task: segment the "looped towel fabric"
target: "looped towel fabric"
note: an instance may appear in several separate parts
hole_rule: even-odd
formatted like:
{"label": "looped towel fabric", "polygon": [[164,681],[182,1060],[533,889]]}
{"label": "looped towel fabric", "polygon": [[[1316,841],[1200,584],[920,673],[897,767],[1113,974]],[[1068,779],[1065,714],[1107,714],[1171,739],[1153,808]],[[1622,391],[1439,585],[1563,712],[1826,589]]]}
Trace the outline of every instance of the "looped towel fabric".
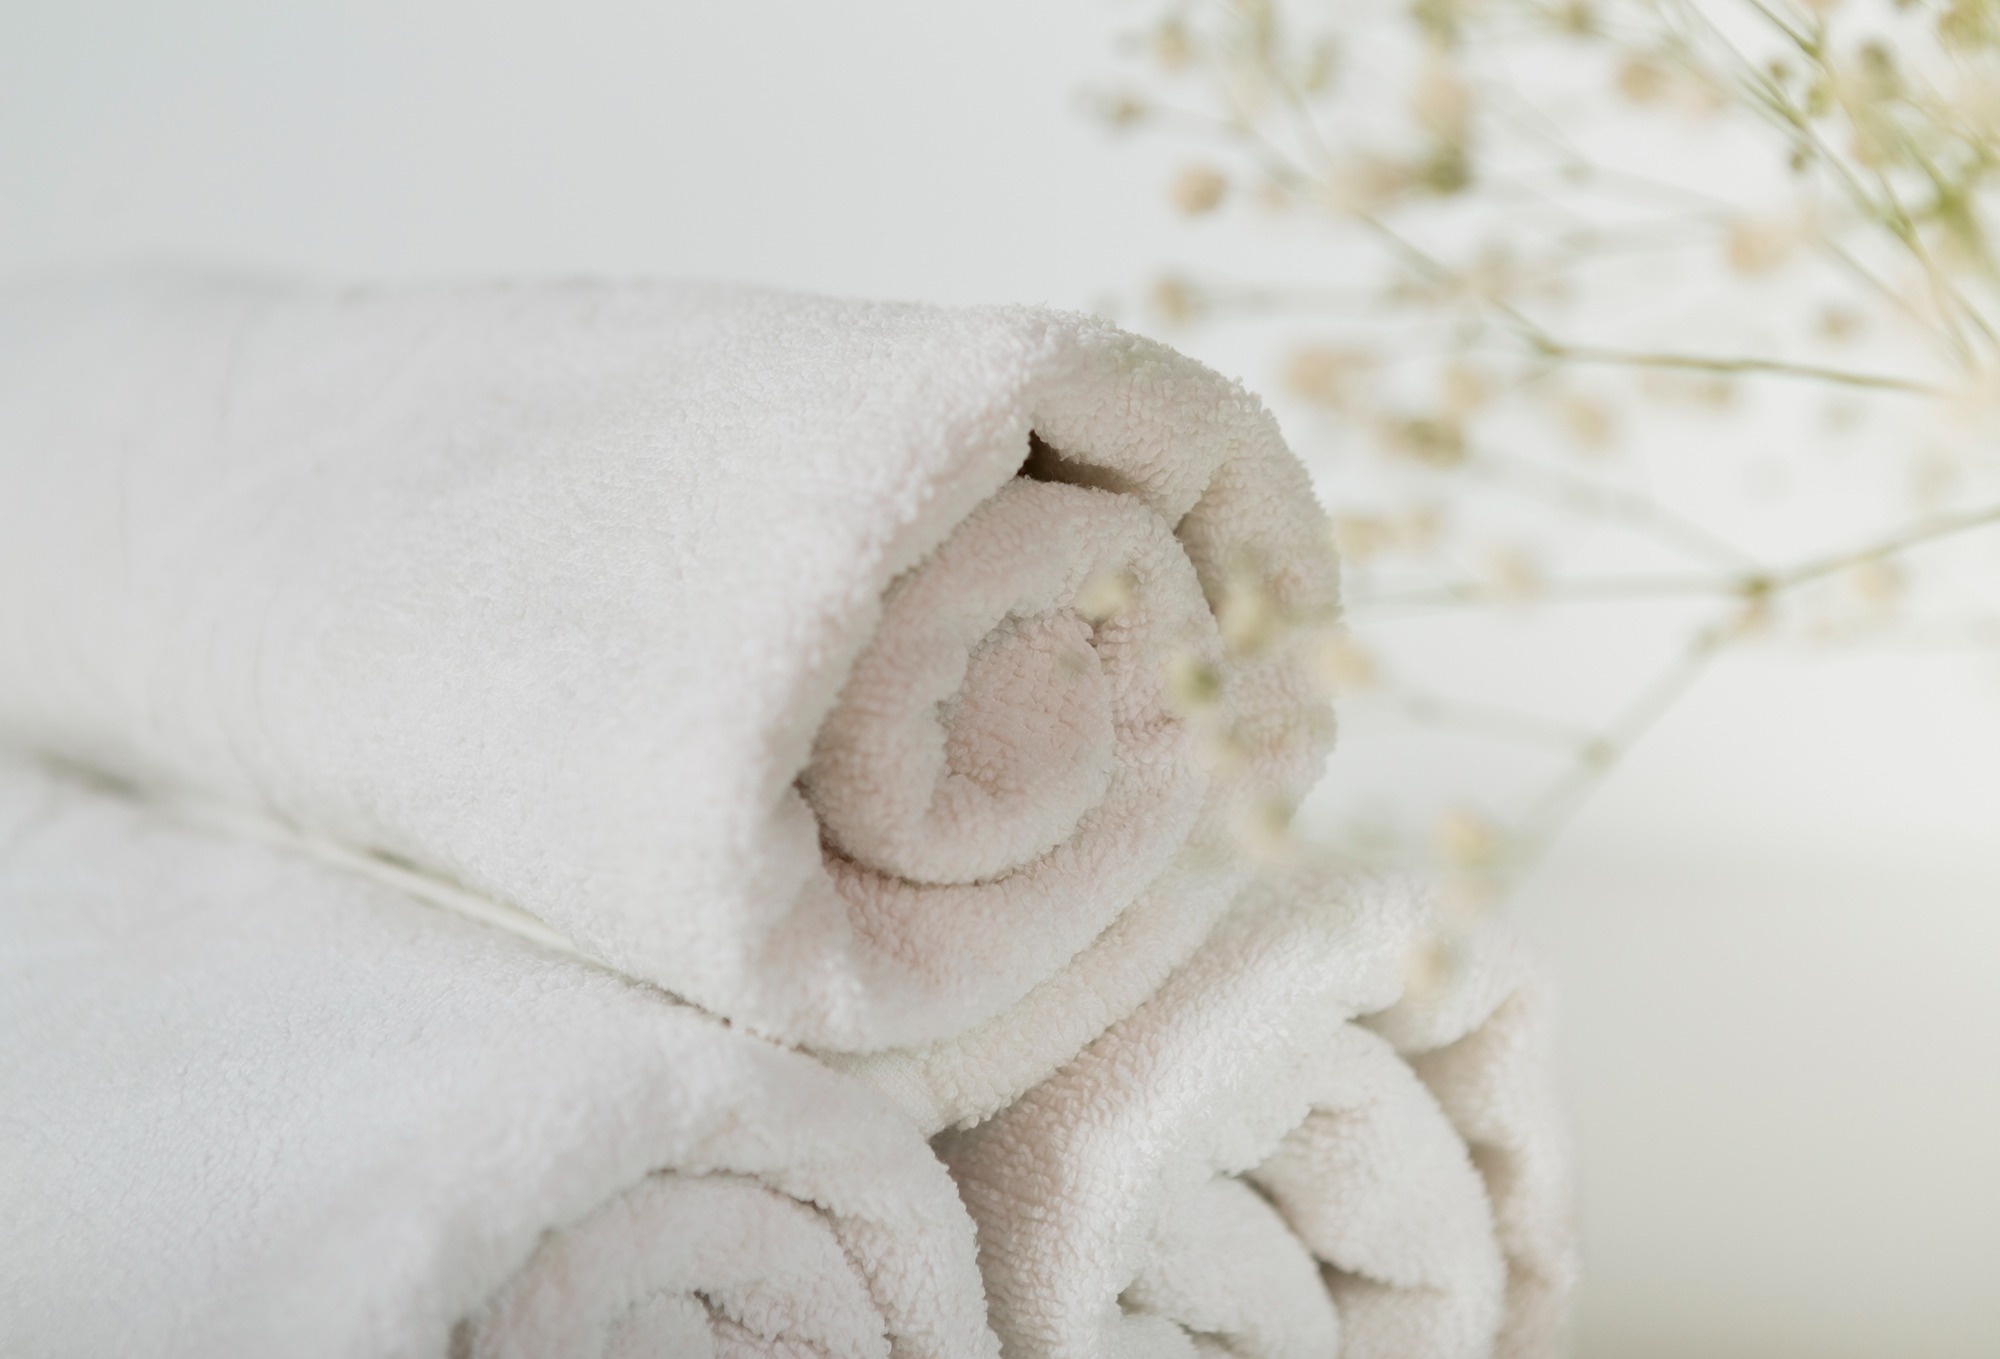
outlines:
{"label": "looped towel fabric", "polygon": [[1548,1085],[1547,1002],[1517,940],[1497,921],[1446,926],[1411,888],[1297,853],[1258,865],[1240,837],[1280,826],[1320,771],[1334,727],[1318,672],[1339,589],[1327,524],[1267,414],[1235,385],[1153,343],[1059,312],[861,304],[724,286],[578,283],[359,288],[150,272],[0,290],[0,749],[0,815],[0,1351],[51,1354],[840,1359],[1547,1359],[1559,1351],[1576,1274],[1565,1143]]}
{"label": "looped towel fabric", "polygon": [[1190,1355],[1459,1359],[1556,1354],[1574,1245],[1559,1131],[1540,1053],[1519,1041],[1520,950],[1496,924],[1445,991],[1401,998],[1411,944],[1434,925],[1427,906],[1407,885],[1311,862],[1262,878],[1185,967],[1055,1076],[988,1121],[937,1141],[977,1224],[993,1322],[1006,1355],[1055,1359]]}
{"label": "looped towel fabric", "polygon": [[945,1173],[912,1127],[852,1081],[605,971],[417,903],[367,881],[260,846],[181,826],[128,800],[23,764],[0,771],[0,1203],[0,1350],[35,1356],[466,1356],[482,1359],[644,1355],[844,1359],[984,1359],[997,1351],[986,1325],[971,1226]]}
{"label": "looped towel fabric", "polygon": [[[589,954],[769,1037],[838,1055],[899,1054],[892,1085],[931,1071],[930,1122],[975,1120],[1073,1054],[1089,1032],[1002,1043],[990,1027],[1066,971],[1128,1010],[1216,919],[1248,875],[1230,837],[1244,816],[1281,816],[1317,775],[1333,730],[1312,652],[1337,611],[1337,572],[1324,517],[1268,414],[1236,385],[1169,350],[1088,318],[1020,307],[955,309],[828,300],[730,286],[584,283],[338,288],[182,273],[22,284],[0,303],[0,738],[177,794],[245,809],[402,862],[530,912]],[[1134,904],[1185,918],[1140,935],[1182,951],[1149,961],[1112,956]]]}
{"label": "looped towel fabric", "polygon": [[1364,1022],[1390,1040],[1435,1097],[1471,1153],[1485,1183],[1507,1269],[1505,1309],[1493,1351],[1495,1359],[1535,1359],[1568,1353],[1573,1307],[1581,1269],[1570,1138],[1556,1084],[1555,1017],[1552,995],[1523,937],[1501,920],[1489,918],[1433,929],[1431,964],[1394,1006]]}

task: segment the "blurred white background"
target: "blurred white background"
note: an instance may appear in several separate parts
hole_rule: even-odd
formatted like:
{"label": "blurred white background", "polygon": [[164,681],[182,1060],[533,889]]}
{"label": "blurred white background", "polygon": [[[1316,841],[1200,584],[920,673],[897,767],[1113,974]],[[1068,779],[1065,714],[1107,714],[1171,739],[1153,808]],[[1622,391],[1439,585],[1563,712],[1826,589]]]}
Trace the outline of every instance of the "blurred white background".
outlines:
{"label": "blurred white background", "polygon": [[[0,9],[0,271],[130,257],[198,259],[350,274],[651,273],[752,279],[832,292],[952,301],[1011,300],[1085,307],[1220,246],[1210,225],[1178,222],[1162,206],[1166,153],[1116,144],[1076,110],[1076,92],[1108,69],[1113,33],[1139,12],[1114,0],[941,5],[914,0],[565,3],[240,4],[14,0]],[[1807,663],[1774,649],[1725,658],[1587,808],[1513,908],[1545,949],[1565,998],[1567,1068],[1583,1152],[1589,1273],[1581,1351],[1589,1356],[1994,1356],[2000,1340],[2000,844],[2000,669],[1967,655],[1869,654]],[[1168,337],[1267,390],[1269,355],[1220,335]],[[1407,776],[1355,741],[1336,760],[1338,789]],[[1322,467],[1322,496],[1340,504],[1338,469]]]}

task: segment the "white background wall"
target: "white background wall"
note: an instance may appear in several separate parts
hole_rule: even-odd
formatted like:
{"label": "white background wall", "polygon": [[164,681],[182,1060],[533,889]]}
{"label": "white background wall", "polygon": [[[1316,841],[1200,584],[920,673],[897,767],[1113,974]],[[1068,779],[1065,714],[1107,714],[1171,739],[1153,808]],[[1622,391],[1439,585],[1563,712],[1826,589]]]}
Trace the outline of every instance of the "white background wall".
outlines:
{"label": "white background wall", "polygon": [[[584,271],[741,277],[830,291],[945,300],[1030,300],[1081,307],[1215,244],[1160,210],[1160,156],[1115,145],[1074,111],[1077,87],[1108,69],[1111,33],[1147,12],[1128,3],[789,0],[322,4],[12,0],[0,8],[0,268],[161,255],[375,274]],[[1964,658],[1878,656],[1811,665],[1754,651],[1727,662],[1666,723],[1575,826],[1518,909],[1558,972],[1566,1000],[1567,1058],[1583,1146],[1591,1273],[1583,1351],[1602,1356],[1994,1356],[2000,1347],[2000,743],[2000,677]],[[1232,371],[1261,360],[1217,346],[1205,352]],[[1367,756],[1353,751],[1339,777],[1367,779]]]}

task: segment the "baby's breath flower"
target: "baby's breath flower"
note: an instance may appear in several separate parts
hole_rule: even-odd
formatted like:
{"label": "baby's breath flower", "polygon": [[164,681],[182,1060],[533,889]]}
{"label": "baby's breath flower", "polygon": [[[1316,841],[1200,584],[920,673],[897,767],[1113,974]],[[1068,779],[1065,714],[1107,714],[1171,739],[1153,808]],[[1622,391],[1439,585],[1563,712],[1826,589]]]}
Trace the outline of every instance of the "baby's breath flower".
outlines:
{"label": "baby's breath flower", "polygon": [[1729,106],[1731,95],[1726,86],[1708,71],[1682,67],[1670,85],[1668,92],[1672,106],[1686,116],[1703,119],[1713,117]]}
{"label": "baby's breath flower", "polygon": [[1995,40],[1995,15],[1990,4],[1977,0],[1952,0],[1942,8],[1936,23],[1936,32],[1940,41],[1949,48],[1963,51],[1976,50],[1993,44]]}
{"label": "baby's breath flower", "polygon": [[1597,10],[1590,0],[1562,0],[1554,9],[1553,14],[1558,31],[1573,37],[1589,37],[1598,35],[1599,25]]}
{"label": "baby's breath flower", "polygon": [[1365,352],[1351,347],[1307,344],[1292,351],[1285,368],[1285,384],[1293,393],[1314,404],[1336,410],[1345,409],[1351,404],[1356,385],[1372,367],[1372,360]]}
{"label": "baby's breath flower", "polygon": [[1818,314],[1816,328],[1818,335],[1827,340],[1838,343],[1849,341],[1859,334],[1864,324],[1864,319],[1860,312],[1850,307],[1835,304],[1824,307]]}
{"label": "baby's breath flower", "polygon": [[1463,417],[1488,405],[1494,396],[1497,384],[1491,373],[1477,366],[1463,362],[1453,362],[1446,367],[1441,379],[1442,395],[1445,409],[1454,416]]}
{"label": "baby's breath flower", "polygon": [[1448,49],[1456,44],[1460,37],[1465,6],[1464,0],[1414,0],[1411,13],[1421,32],[1435,46]]}
{"label": "baby's breath flower", "polygon": [[1667,93],[1672,78],[1667,68],[1654,58],[1644,55],[1631,55],[1621,64],[1617,73],[1616,82],[1619,92],[1634,104],[1647,105],[1659,102]]}
{"label": "baby's breath flower", "polygon": [[1447,864],[1460,869],[1485,868],[1497,863],[1505,846],[1505,836],[1498,826],[1484,814],[1464,806],[1456,806],[1447,810],[1439,819],[1434,829],[1434,840],[1439,854]]}
{"label": "baby's breath flower", "polygon": [[1381,682],[1381,669],[1373,654],[1361,646],[1348,634],[1342,632],[1327,637],[1318,649],[1317,668],[1326,687],[1337,692],[1354,693],[1375,688]]}
{"label": "baby's breath flower", "polygon": [[1241,774],[1249,763],[1251,754],[1250,748],[1238,732],[1226,723],[1209,721],[1197,723],[1200,756],[1205,767],[1218,778],[1234,778]]}
{"label": "baby's breath flower", "polygon": [[1852,98],[1863,104],[1879,104],[1896,98],[1902,91],[1902,79],[1892,51],[1885,43],[1878,40],[1865,43],[1859,50],[1852,72]]}
{"label": "baby's breath flower", "polygon": [[1309,95],[1323,94],[1332,88],[1340,68],[1340,46],[1335,39],[1323,37],[1313,45],[1296,78],[1297,84],[1302,93]]}
{"label": "baby's breath flower", "polygon": [[1904,570],[1895,560],[1875,556],[1858,563],[1847,572],[1847,586],[1854,599],[1872,615],[1886,614],[1898,605],[1906,592],[1907,580]]}
{"label": "baby's breath flower", "polygon": [[1467,453],[1464,431],[1458,422],[1447,417],[1415,417],[1387,421],[1383,432],[1386,445],[1391,452],[1420,463],[1439,468],[1456,467],[1465,461]]}
{"label": "baby's breath flower", "polygon": [[1214,666],[1190,652],[1179,652],[1170,657],[1167,664],[1167,697],[1175,712],[1184,718],[1200,716],[1214,711],[1220,703],[1223,690],[1222,676]]}
{"label": "baby's breath flower", "polygon": [[1266,179],[1257,186],[1254,201],[1258,208],[1268,213],[1276,214],[1289,211],[1295,206],[1296,200],[1294,193],[1287,185],[1276,179]]}
{"label": "baby's breath flower", "polygon": [[1418,176],[1408,167],[1393,158],[1380,155],[1364,154],[1348,158],[1337,168],[1330,185],[1330,199],[1336,210],[1360,214],[1373,214],[1384,210],[1409,193],[1416,184]]}
{"label": "baby's breath flower", "polygon": [[1106,124],[1119,129],[1128,129],[1145,121],[1150,114],[1150,107],[1146,101],[1137,95],[1129,92],[1116,92],[1099,96],[1094,103],[1095,112]]}
{"label": "baby's breath flower", "polygon": [[1133,583],[1128,573],[1121,571],[1099,572],[1089,578],[1079,590],[1075,600],[1075,608],[1082,617],[1093,624],[1102,624],[1127,608],[1133,599]]}
{"label": "baby's breath flower", "polygon": [[1186,166],[1176,175],[1170,187],[1170,196],[1176,208],[1187,215],[1202,215],[1218,208],[1227,194],[1229,185],[1226,177],[1211,165],[1198,163]]}
{"label": "baby's breath flower", "polygon": [[1602,453],[1611,448],[1617,430],[1610,411],[1602,402],[1582,393],[1566,391],[1555,404],[1564,428],[1577,445],[1586,452]]}
{"label": "baby's breath flower", "polygon": [[[1368,22],[1335,7],[1327,37],[1282,23],[1269,0],[1236,0],[1194,9],[1163,0],[1168,17],[1150,36],[1149,80],[1175,76],[1174,108],[1207,90],[1216,139],[1171,184],[1172,205],[1188,215],[1214,214],[1232,193],[1355,219],[1324,224],[1353,254],[1288,297],[1281,282],[1257,285],[1281,325],[1336,312],[1349,343],[1294,343],[1284,357],[1284,384],[1298,400],[1337,415],[1386,461],[1355,472],[1377,506],[1333,521],[1334,542],[1369,585],[1366,605],[1442,619],[1550,596],[1557,543],[1512,538],[1527,524],[1585,524],[1671,554],[1710,614],[1696,626],[1694,660],[1776,629],[1840,640],[1914,612],[1907,546],[1980,524],[1972,489],[1998,487],[2000,256],[1988,232],[2000,203],[2000,0],[1890,0],[1906,16],[1837,14],[1834,0],[1694,0],[1664,0],[1412,0],[1394,61],[1374,63]],[[1740,504],[1714,524],[1682,487],[1805,484],[1795,457],[1766,448],[1764,416],[1800,394],[1781,442],[1863,464],[1861,440],[1833,437],[1860,424],[1907,441],[1888,448],[1925,517],[1889,523],[1832,574],[1808,559],[1745,569]],[[1561,770],[1524,804],[1519,843],[1494,820],[1459,807],[1435,823],[1447,914],[1431,955],[1441,972],[1465,917],[1485,908],[1628,746],[1618,719],[1562,725],[1471,694],[1406,717],[1563,751]],[[1253,571],[1216,594],[1217,621],[1230,652],[1292,646],[1319,683],[1350,692],[1388,683],[1375,656],[1349,635],[1286,615]],[[1646,483],[1644,458],[1604,463],[1582,476],[1542,458],[1552,434],[1588,452],[1616,452],[1655,428],[1682,457],[1731,453],[1738,477],[1689,477],[1668,504]],[[1216,670],[1191,653],[1170,665],[1165,687],[1219,769],[1254,759]],[[1619,127],[1725,112],[1710,178],[1703,157],[1661,156]],[[1153,287],[1154,310],[1167,323],[1201,319],[1213,303],[1196,284],[1169,275]],[[1334,89],[1336,38],[1354,65],[1387,78],[1382,99]],[[1775,184],[1735,173],[1745,133],[1792,173]],[[1273,846],[1282,818],[1241,810],[1225,838]],[[1659,594],[1646,569],[1608,570],[1600,594],[1615,599],[1624,573],[1640,598]],[[1137,95],[1105,111],[1119,125],[1151,116]],[[1574,64],[1541,90],[1542,57]],[[1537,62],[1515,66],[1505,47],[1533,42]],[[1723,419],[1756,396],[1758,421]],[[1361,251],[1374,251],[1375,272],[1352,278]],[[1407,695],[1426,693],[1417,650]],[[1692,439],[1672,427],[1711,415]],[[1388,553],[1409,577],[1369,564]],[[1595,96],[1571,77],[1599,73]]]}
{"label": "baby's breath flower", "polygon": [[1344,556],[1358,563],[1370,560],[1393,546],[1397,540],[1396,526],[1382,515],[1349,513],[1337,516],[1331,525],[1336,544]]}
{"label": "baby's breath flower", "polygon": [[1439,881],[1436,898],[1439,917],[1451,928],[1464,929],[1490,913],[1499,894],[1500,884],[1497,875],[1487,867],[1460,868],[1446,874]]}
{"label": "baby's breath flower", "polygon": [[1222,632],[1222,645],[1239,656],[1252,656],[1270,646],[1284,629],[1284,612],[1270,590],[1270,584],[1255,572],[1235,570],[1222,583],[1222,597],[1216,606],[1216,628]]}
{"label": "baby's breath flower", "polygon": [[1893,137],[1878,120],[1862,118],[1855,121],[1848,144],[1848,154],[1857,164],[1871,171],[1886,170],[1895,163],[1897,150]]}
{"label": "baby's breath flower", "polygon": [[1495,243],[1481,248],[1463,275],[1463,290],[1468,298],[1484,304],[1505,303],[1512,297],[1520,282],[1520,265],[1513,251],[1504,244]]}
{"label": "baby's breath flower", "polygon": [[1434,136],[1447,141],[1461,142],[1468,134],[1473,110],[1473,103],[1470,91],[1454,68],[1442,61],[1430,65],[1419,78],[1412,95],[1412,112],[1418,124]]}
{"label": "baby's breath flower", "polygon": [[1231,572],[1225,582],[1215,611],[1219,630],[1226,648],[1237,654],[1253,654],[1270,646],[1283,624],[1282,613],[1264,581],[1248,572]]}
{"label": "baby's breath flower", "polygon": [[1459,964],[1458,949],[1442,933],[1432,930],[1419,934],[1406,957],[1403,972],[1404,996],[1420,1002],[1432,1000],[1443,994],[1456,976]]}
{"label": "baby's breath flower", "polygon": [[1774,630],[1776,622],[1776,610],[1769,591],[1758,591],[1747,595],[1725,624],[1725,632],[1731,639],[1742,640],[1768,635]]}
{"label": "baby's breath flower", "polygon": [[1233,837],[1241,850],[1254,862],[1267,862],[1281,857],[1290,846],[1293,809],[1288,803],[1276,798],[1259,798],[1238,812],[1231,822]]}
{"label": "baby's breath flower", "polygon": [[1744,219],[1733,226],[1727,239],[1726,256],[1730,268],[1739,274],[1753,274],[1769,272],[1784,264],[1793,254],[1800,240],[1800,234],[1795,224],[1781,220],[1767,219]]}
{"label": "baby's breath flower", "polygon": [[1416,168],[1415,183],[1427,193],[1442,197],[1458,194],[1469,188],[1473,180],[1473,167],[1468,146],[1460,140],[1440,139]]}
{"label": "baby's breath flower", "polygon": [[1421,556],[1437,549],[1443,536],[1445,517],[1442,508],[1437,503],[1421,502],[1402,507],[1391,519],[1398,547],[1403,551],[1414,556]]}
{"label": "baby's breath flower", "polygon": [[1153,310],[1165,321],[1171,324],[1187,323],[1198,319],[1206,311],[1206,300],[1197,287],[1186,279],[1173,275],[1163,275],[1156,279],[1150,291],[1150,302]]}
{"label": "baby's breath flower", "polygon": [[1545,581],[1540,565],[1532,553],[1520,546],[1504,546],[1493,549],[1488,555],[1482,589],[1493,599],[1510,603],[1525,603],[1539,596],[1544,589]]}

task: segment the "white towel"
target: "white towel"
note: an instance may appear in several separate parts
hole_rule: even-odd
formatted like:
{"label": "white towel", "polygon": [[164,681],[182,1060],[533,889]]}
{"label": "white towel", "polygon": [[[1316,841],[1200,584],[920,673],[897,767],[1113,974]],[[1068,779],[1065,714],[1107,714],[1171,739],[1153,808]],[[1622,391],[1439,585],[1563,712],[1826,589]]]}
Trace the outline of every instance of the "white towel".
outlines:
{"label": "white towel", "polygon": [[1309,653],[1336,606],[1336,572],[1322,516],[1267,413],[1233,384],[1159,346],[1084,318],[1036,310],[870,305],[715,286],[562,284],[368,290],[152,276],[34,284],[0,301],[0,735],[141,781],[261,811],[525,908],[595,956],[773,1038],[846,1054],[905,1049],[870,1069],[927,1127],[976,1118],[1018,1093],[1143,997],[1192,948],[1241,884],[1234,822],[1281,815],[1316,776],[1332,727]]}
{"label": "white towel", "polygon": [[634,1355],[982,1359],[997,1348],[985,1325],[971,1226],[943,1170],[907,1123],[851,1081],[604,971],[270,849],[193,831],[104,792],[24,767],[0,767],[0,1353],[25,1356],[517,1357]]}
{"label": "white towel", "polygon": [[[993,1322],[1008,1356],[1060,1359],[1223,1354],[1273,1359],[1484,1359],[1508,1330],[1512,1355],[1553,1355],[1532,1316],[1517,1325],[1508,1309],[1559,1313],[1553,1297],[1507,1299],[1503,1243],[1528,1278],[1551,1240],[1538,1138],[1550,1120],[1537,1086],[1478,1076],[1493,1046],[1491,996],[1468,986],[1390,1011],[1380,1023],[1414,1048],[1442,1047],[1412,1065],[1381,1035],[1352,1021],[1396,999],[1424,912],[1413,893],[1397,885],[1308,865],[1261,880],[1188,964],[1147,1003],[1091,1044],[1077,1060],[985,1124],[938,1140],[977,1224]],[[1488,1150],[1500,1148],[1538,1182],[1529,1204]],[[1499,1233],[1482,1170],[1501,1182]]]}
{"label": "white towel", "polygon": [[1556,1089],[1552,999],[1522,937],[1501,920],[1491,917],[1448,928],[1435,921],[1411,985],[1395,1006],[1364,1021],[1402,1051],[1467,1143],[1488,1189],[1507,1266],[1506,1304],[1495,1359],[1541,1359],[1566,1353],[1581,1261],[1568,1130]]}

